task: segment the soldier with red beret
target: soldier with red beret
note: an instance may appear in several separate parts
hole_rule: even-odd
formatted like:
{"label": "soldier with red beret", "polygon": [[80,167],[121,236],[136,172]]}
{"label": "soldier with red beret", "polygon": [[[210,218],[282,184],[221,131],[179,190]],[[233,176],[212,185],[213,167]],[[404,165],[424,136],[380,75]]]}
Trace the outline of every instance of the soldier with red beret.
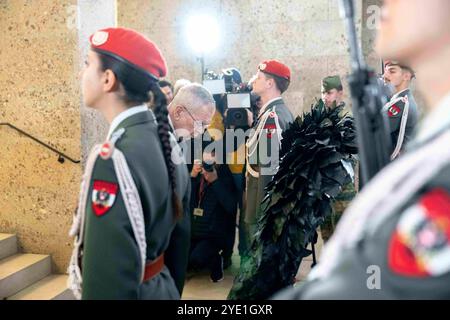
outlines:
{"label": "soldier with red beret", "polygon": [[245,197],[245,221],[248,233],[248,242],[252,242],[254,233],[256,230],[256,223],[261,213],[261,202],[265,194],[264,189],[275,173],[279,160],[279,148],[281,144],[281,133],[294,121],[294,117],[282,99],[282,95],[288,88],[291,78],[291,73],[289,68],[284,64],[277,60],[266,60],[259,64],[257,72],[253,78],[252,83],[252,92],[261,98],[261,108],[254,129],[247,142],[246,168],[247,182],[247,187]]}
{"label": "soldier with red beret", "polygon": [[[173,157],[181,156],[174,148],[178,146],[170,131],[165,97],[158,84],[159,78],[165,76],[167,69],[164,58],[155,44],[137,32],[122,28],[108,28],[96,32],[90,38],[90,48],[82,78],[83,99],[86,105],[101,112],[111,126],[105,143],[94,147],[88,159],[82,184],[78,209],[71,231],[75,239],[75,246],[69,268],[69,285],[79,299],[180,299],[187,264],[189,237],[189,176],[185,164]],[[152,99],[153,111],[149,110],[147,104]],[[176,255],[171,248],[177,248]]]}

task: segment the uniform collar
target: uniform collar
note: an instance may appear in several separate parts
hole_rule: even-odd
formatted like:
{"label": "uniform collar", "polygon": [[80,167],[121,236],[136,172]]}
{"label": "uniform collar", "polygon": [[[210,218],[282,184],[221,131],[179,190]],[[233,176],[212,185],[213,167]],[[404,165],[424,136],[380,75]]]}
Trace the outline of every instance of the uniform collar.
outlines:
{"label": "uniform collar", "polygon": [[437,108],[430,113],[424,120],[420,125],[417,135],[414,142],[418,144],[425,142],[436,135],[443,130],[450,127],[450,91],[439,103]]}
{"label": "uniform collar", "polygon": [[149,111],[147,105],[138,105],[140,106],[131,107],[117,115],[112,121],[108,132],[107,139],[108,140],[110,139],[111,135],[119,126],[123,121],[132,116],[138,113],[143,112]]}
{"label": "uniform collar", "polygon": [[408,88],[405,89],[397,93],[392,96],[391,101],[395,100],[396,99],[401,96],[404,96],[408,94],[410,89]]}
{"label": "uniform collar", "polygon": [[268,102],[264,104],[260,110],[258,118],[263,114],[265,113],[266,109],[268,109],[270,105],[279,100],[282,100],[282,97],[280,96],[278,97],[277,97],[268,101]]}

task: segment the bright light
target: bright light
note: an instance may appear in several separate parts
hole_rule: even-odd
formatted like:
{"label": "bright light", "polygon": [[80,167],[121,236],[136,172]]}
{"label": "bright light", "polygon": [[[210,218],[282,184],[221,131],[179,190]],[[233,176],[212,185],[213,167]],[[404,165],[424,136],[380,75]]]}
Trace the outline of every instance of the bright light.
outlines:
{"label": "bright light", "polygon": [[216,48],[219,44],[220,36],[219,27],[217,22],[212,16],[206,15],[198,15],[190,17],[187,23],[186,29],[188,41],[194,52],[201,55],[210,52]]}

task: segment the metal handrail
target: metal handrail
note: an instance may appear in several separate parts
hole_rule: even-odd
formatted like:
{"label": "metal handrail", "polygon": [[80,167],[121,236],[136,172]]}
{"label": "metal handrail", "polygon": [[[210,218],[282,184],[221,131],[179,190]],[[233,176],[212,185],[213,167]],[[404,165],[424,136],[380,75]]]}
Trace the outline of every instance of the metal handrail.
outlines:
{"label": "metal handrail", "polygon": [[29,138],[38,143],[57,154],[58,154],[58,162],[63,163],[64,163],[65,159],[67,159],[73,163],[77,164],[81,162],[80,160],[76,160],[59,151],[51,146],[40,140],[36,138],[30,134],[19,128],[10,123],[2,122],[1,124],[0,122],[0,126],[7,126],[15,130]]}

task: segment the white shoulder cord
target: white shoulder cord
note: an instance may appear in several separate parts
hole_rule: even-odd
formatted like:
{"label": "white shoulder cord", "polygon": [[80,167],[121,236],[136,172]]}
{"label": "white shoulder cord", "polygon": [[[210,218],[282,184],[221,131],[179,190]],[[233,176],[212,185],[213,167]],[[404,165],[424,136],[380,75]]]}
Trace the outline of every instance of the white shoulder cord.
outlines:
{"label": "white shoulder cord", "polygon": [[[120,150],[114,148],[112,151],[112,158],[115,170],[125,207],[128,214],[133,231],[135,239],[139,248],[141,263],[141,281],[144,277],[146,260],[146,247],[145,224],[143,211],[138,191],[130,171],[124,155]],[[68,282],[68,286],[73,292],[77,299],[81,299],[82,287],[82,277],[80,265],[80,247],[82,246],[84,238],[85,216],[85,211],[89,189],[93,168],[102,147],[97,144],[94,148],[88,160],[84,177],[81,186],[80,197],[77,214],[74,218],[73,224],[69,234],[75,237],[74,249],[72,255],[68,269],[69,277]]]}
{"label": "white shoulder cord", "polygon": [[112,157],[115,169],[126,210],[128,214],[132,227],[135,239],[139,248],[141,259],[141,282],[144,278],[145,269],[146,263],[146,255],[147,247],[145,229],[145,224],[143,210],[138,191],[130,171],[124,155],[120,150],[116,149],[114,152]]}
{"label": "white shoulder cord", "polygon": [[405,105],[404,108],[401,121],[399,134],[398,137],[396,146],[390,158],[393,160],[398,156],[401,150],[404,140],[407,122],[409,110],[409,105],[410,107],[409,101],[407,96],[405,96],[397,99],[394,103],[400,100],[404,102]]}
{"label": "white shoulder cord", "polygon": [[261,116],[261,120],[256,128],[256,129],[254,133],[246,143],[246,167],[248,172],[252,176],[256,178],[259,178],[259,172],[255,170],[251,167],[250,160],[250,158],[258,148],[256,145],[253,150],[251,150],[251,146],[255,144],[259,138],[260,133],[262,129],[266,122],[270,112],[266,112]]}
{"label": "white shoulder cord", "polygon": [[355,245],[363,237],[366,232],[373,233],[377,230],[387,218],[394,214],[410,199],[411,195],[415,193],[431,178],[439,172],[442,168],[450,163],[450,131],[447,131],[433,142],[405,155],[389,165],[378,174],[356,197],[344,214],[333,235],[325,246],[322,255],[324,259],[310,272],[309,279],[324,278],[331,275],[339,260],[339,256],[345,248],[349,248]]}
{"label": "white shoulder cord", "polygon": [[[251,138],[247,141],[246,145],[248,148],[256,142],[259,138],[260,132],[262,131],[263,127],[269,116],[270,112],[265,112],[262,116],[260,121],[254,133]],[[254,152],[254,151],[249,155],[251,156]]]}
{"label": "white shoulder cord", "polygon": [[80,187],[80,196],[76,215],[73,218],[73,222],[70,230],[69,235],[74,238],[74,246],[68,269],[68,279],[67,284],[69,289],[73,292],[76,299],[81,299],[81,292],[82,278],[81,269],[79,264],[80,254],[80,249],[84,241],[85,212],[90,183],[94,166],[102,146],[97,144],[92,150],[88,158],[85,170]]}
{"label": "white shoulder cord", "polygon": [[[252,151],[249,147],[257,142],[259,143],[261,132],[269,116],[272,112],[275,114],[275,118],[276,128],[280,128],[278,117],[275,112],[276,108],[275,105],[273,111],[267,111],[262,115],[261,120],[256,129],[252,137],[247,141],[246,145],[247,149],[246,156],[246,164],[247,170],[254,178],[259,178],[260,174],[259,172],[255,170],[251,167],[249,159],[254,153],[259,148],[255,147]],[[277,134],[279,143],[279,146],[281,146],[282,133],[280,129],[276,129]]]}

